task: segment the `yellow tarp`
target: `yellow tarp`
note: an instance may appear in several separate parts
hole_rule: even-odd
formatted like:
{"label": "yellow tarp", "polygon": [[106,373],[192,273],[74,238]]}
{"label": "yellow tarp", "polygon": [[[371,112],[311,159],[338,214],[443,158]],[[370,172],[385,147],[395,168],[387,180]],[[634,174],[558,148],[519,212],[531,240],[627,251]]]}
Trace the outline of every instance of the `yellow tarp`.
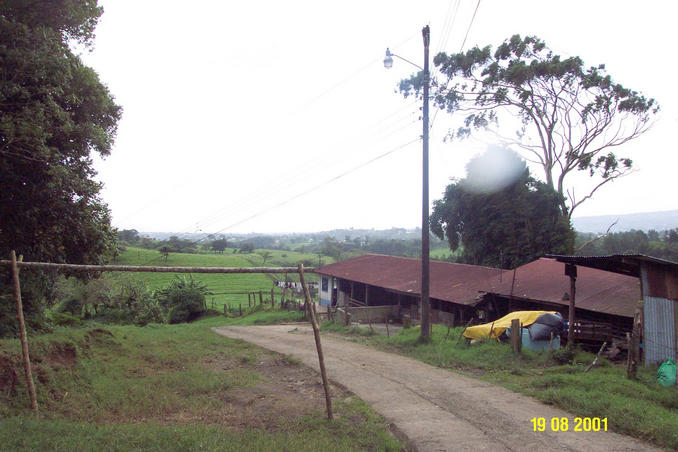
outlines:
{"label": "yellow tarp", "polygon": [[490,337],[490,332],[492,338],[496,338],[502,334],[510,326],[513,319],[519,319],[522,326],[526,327],[534,323],[539,316],[546,313],[550,313],[555,314],[555,311],[515,311],[493,322],[470,327],[465,330],[463,336],[470,339],[478,339]]}

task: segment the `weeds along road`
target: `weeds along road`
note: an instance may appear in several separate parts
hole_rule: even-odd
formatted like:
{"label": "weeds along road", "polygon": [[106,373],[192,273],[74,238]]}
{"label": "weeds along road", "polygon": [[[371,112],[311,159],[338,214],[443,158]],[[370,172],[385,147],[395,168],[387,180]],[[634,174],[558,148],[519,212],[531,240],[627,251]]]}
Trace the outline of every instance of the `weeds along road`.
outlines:
{"label": "weeds along road", "polygon": [[[369,404],[407,437],[410,447],[420,451],[531,450],[614,451],[660,450],[633,438],[609,432],[573,432],[574,416],[503,388],[431,366],[409,358],[380,351],[323,333],[322,342],[328,376],[333,381],[347,388]],[[293,356],[318,371],[318,359],[312,332],[308,325],[288,325],[213,327],[216,333],[233,338],[238,338],[276,352]],[[569,418],[570,432],[534,431],[531,418],[544,417],[548,425],[551,418]]]}

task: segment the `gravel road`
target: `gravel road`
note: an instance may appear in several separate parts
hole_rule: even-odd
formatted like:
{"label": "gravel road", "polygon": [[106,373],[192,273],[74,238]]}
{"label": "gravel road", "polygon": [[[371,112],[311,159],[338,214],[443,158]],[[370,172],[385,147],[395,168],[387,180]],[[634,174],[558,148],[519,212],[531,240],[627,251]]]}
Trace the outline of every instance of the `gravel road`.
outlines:
{"label": "gravel road", "polygon": [[[517,450],[552,451],[561,450],[584,451],[618,451],[661,450],[633,438],[610,432],[572,432],[574,421],[573,415],[495,385],[434,367],[406,357],[384,352],[328,334],[323,334],[322,341],[328,377],[357,395],[390,422],[406,437],[411,448],[421,451],[450,451]],[[276,352],[296,357],[306,365],[318,370],[318,361],[312,331],[307,324],[238,327],[234,326],[212,328],[216,333],[233,338],[238,338]],[[548,427],[552,418],[569,418],[570,432],[534,431],[531,418],[545,418]]]}

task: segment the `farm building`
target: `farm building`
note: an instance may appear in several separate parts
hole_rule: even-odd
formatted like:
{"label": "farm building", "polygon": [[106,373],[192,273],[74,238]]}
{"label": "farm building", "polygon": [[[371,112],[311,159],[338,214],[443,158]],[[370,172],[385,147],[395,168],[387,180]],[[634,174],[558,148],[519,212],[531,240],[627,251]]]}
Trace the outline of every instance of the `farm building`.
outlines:
{"label": "farm building", "polygon": [[[678,348],[678,306],[678,264],[645,256],[616,256],[597,257],[557,256],[542,258],[512,270],[502,270],[479,266],[431,261],[431,316],[433,321],[463,325],[470,317],[482,322],[490,322],[511,312],[521,310],[547,310],[560,312],[564,319],[568,318],[572,284],[576,287],[574,325],[577,341],[593,343],[623,338],[632,330],[635,313],[640,300],[644,300],[644,354],[646,363],[658,362],[675,355]],[[420,280],[421,268],[419,259],[369,254],[319,268],[320,282],[319,298],[322,305],[350,309],[353,321],[379,320],[408,316],[419,319]],[[575,281],[566,272],[566,266],[577,267]]]}
{"label": "farm building", "polygon": [[[364,320],[361,315],[372,315],[372,320],[381,319],[387,316],[399,318],[403,315],[409,315],[414,318],[419,318],[419,304],[421,284],[421,260],[417,259],[370,254],[354,258],[328,265],[315,270],[320,276],[319,300],[321,305],[336,307],[371,307],[367,310],[357,309],[352,312],[354,320]],[[456,322],[463,322],[475,313],[474,307],[480,299],[482,287],[486,287],[488,279],[500,279],[500,270],[492,268],[470,265],[431,261],[430,270],[430,289],[431,313],[433,321],[449,321],[453,315]]]}
{"label": "farm building", "polygon": [[[575,313],[578,331],[577,341],[601,342],[613,338],[623,338],[626,331],[631,331],[635,309],[640,298],[640,284],[638,278],[631,276],[583,266],[579,271],[576,282]],[[479,311],[486,311],[489,320],[501,317],[512,311],[521,310],[554,310],[560,312],[564,319],[568,318],[571,292],[570,277],[566,275],[564,264],[552,258],[541,258],[510,271],[506,271],[501,281],[491,280],[484,289],[485,295],[477,307]]]}
{"label": "farm building", "polygon": [[[667,359],[676,359],[678,354],[678,263],[642,255],[611,255],[586,257],[578,256],[551,256],[560,262],[585,269],[592,269],[603,270],[621,275],[627,275],[639,281],[639,289],[637,293],[637,299],[642,301],[642,317],[643,353],[646,364],[658,363]],[[579,307],[579,296],[576,295],[576,306]],[[579,282],[577,277],[577,286]]]}
{"label": "farm building", "polygon": [[[433,322],[451,322],[462,325],[473,316],[479,321],[491,321],[516,310],[557,310],[567,319],[569,301],[570,279],[564,272],[564,265],[554,259],[542,258],[511,271],[479,266],[431,261],[431,280],[430,295]],[[319,300],[323,306],[350,307],[355,320],[364,320],[361,307],[372,307],[366,311],[374,320],[385,317],[400,318],[405,314],[417,319],[419,315],[420,281],[421,267],[419,259],[369,254],[329,265],[315,270],[320,276]],[[576,319],[613,326],[620,334],[631,329],[635,309],[640,296],[640,286],[637,278],[593,268],[583,268],[577,283]]]}

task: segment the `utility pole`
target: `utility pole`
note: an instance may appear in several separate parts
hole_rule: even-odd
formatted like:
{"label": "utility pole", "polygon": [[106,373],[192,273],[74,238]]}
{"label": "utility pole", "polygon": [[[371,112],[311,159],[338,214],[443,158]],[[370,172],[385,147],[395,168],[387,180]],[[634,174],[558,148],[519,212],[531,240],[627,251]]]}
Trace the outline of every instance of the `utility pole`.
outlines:
{"label": "utility pole", "polygon": [[422,33],[424,45],[424,68],[423,73],[424,77],[423,98],[423,159],[422,182],[422,241],[421,263],[422,267],[421,284],[421,330],[420,335],[422,339],[430,339],[431,332],[430,311],[430,276],[429,235],[429,98],[430,75],[429,68],[429,57],[430,29],[428,25],[422,29]]}
{"label": "utility pole", "polygon": [[423,162],[422,175],[422,207],[421,274],[421,295],[420,300],[421,328],[420,337],[426,341],[430,339],[431,332],[430,311],[430,255],[429,232],[429,96],[430,80],[429,61],[430,29],[428,25],[422,29],[424,48],[424,64],[423,68],[413,62],[393,53],[387,47],[384,62],[385,68],[390,69],[393,64],[393,57],[396,57],[422,70],[424,78],[423,95],[423,132],[422,136],[423,146],[422,158]]}

